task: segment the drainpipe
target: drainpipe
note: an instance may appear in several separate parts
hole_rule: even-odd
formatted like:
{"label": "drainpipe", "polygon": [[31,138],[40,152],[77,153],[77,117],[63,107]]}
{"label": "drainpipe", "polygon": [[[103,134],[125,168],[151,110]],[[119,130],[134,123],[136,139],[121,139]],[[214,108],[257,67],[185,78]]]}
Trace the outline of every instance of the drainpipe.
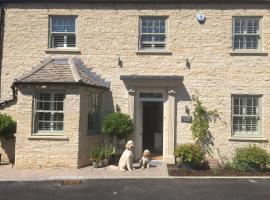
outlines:
{"label": "drainpipe", "polygon": [[4,24],[5,12],[1,5],[0,6],[0,98],[1,96],[1,86],[2,70],[2,66],[3,50],[3,46],[4,30]]}
{"label": "drainpipe", "polygon": [[[1,96],[1,90],[2,72],[2,67],[3,53],[3,49],[4,33],[4,29],[5,23],[4,25],[5,15],[5,11],[1,5],[0,3],[0,98]],[[0,109],[2,109],[8,104],[16,100],[16,90],[14,85],[13,83],[11,87],[12,91],[12,98],[4,101],[0,102]]]}

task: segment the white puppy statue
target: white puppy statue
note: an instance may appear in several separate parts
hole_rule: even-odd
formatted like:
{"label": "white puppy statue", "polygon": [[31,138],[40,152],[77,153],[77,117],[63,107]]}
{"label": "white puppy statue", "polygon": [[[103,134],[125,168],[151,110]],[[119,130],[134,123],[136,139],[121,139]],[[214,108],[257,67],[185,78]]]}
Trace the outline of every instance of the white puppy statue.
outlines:
{"label": "white puppy statue", "polygon": [[140,160],[139,162],[140,164],[141,169],[148,168],[150,167],[150,151],[146,149],[145,149],[143,153],[143,155]]}
{"label": "white puppy statue", "polygon": [[120,171],[125,171],[126,169],[130,171],[134,170],[133,169],[133,152],[135,145],[134,147],[134,142],[130,140],[126,143],[126,148],[122,155],[121,155],[118,166]]}

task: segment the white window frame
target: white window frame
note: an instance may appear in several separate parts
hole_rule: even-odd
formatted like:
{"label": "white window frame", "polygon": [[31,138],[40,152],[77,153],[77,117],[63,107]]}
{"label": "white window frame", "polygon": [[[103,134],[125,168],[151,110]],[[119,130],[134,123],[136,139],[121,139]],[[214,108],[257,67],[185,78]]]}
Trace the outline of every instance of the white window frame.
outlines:
{"label": "white window frame", "polygon": [[[76,49],[77,45],[77,33],[76,35],[77,29],[77,16],[72,16],[69,15],[65,16],[50,16],[49,19],[49,48],[54,49]],[[52,29],[52,19],[55,18],[74,18],[75,20],[75,32],[53,32]],[[62,47],[54,47],[53,40],[53,36],[56,35],[64,36],[64,46]],[[74,35],[75,37],[75,47],[68,47],[67,44],[67,39],[68,35]]]}
{"label": "white window frame", "polygon": [[[233,18],[232,35],[232,47],[234,51],[258,51],[262,50],[262,16],[234,16]],[[249,19],[258,19],[259,21],[259,32],[257,33],[235,33],[235,20],[237,19],[241,19],[247,21]],[[246,48],[246,46],[245,45],[243,49],[237,48],[235,48],[235,37],[238,36],[246,38],[244,37],[248,36],[257,36],[258,40],[258,48],[250,49]]]}
{"label": "white window frame", "polygon": [[[88,135],[93,135],[100,134],[101,132],[101,124],[103,116],[103,97],[102,92],[98,91],[90,91],[88,94],[88,114],[87,125]],[[99,125],[93,128],[91,127],[89,127],[90,119],[89,119],[92,108],[93,110],[92,105],[93,105],[92,102],[91,95],[96,95],[98,98],[98,115],[97,115],[99,119],[98,120]],[[97,112],[93,112],[93,114],[95,113]]]}
{"label": "white window frame", "polygon": [[[253,138],[261,138],[262,136],[261,130],[262,116],[262,96],[260,95],[232,95],[232,116],[231,120],[232,126],[231,124],[232,136],[234,137]],[[257,109],[258,114],[256,115],[248,115],[246,114],[247,104],[247,99],[249,99],[250,98],[256,98],[258,101],[258,105]],[[246,122],[245,124],[246,118],[248,118],[251,117],[257,118],[257,132],[247,132],[246,129]],[[241,98],[243,103],[243,107],[242,114],[234,114],[234,107],[235,109],[234,103],[234,99],[236,99],[237,98]],[[233,122],[234,117],[243,117],[243,121],[244,121],[242,128],[243,128],[243,131],[234,131],[234,120]]]}
{"label": "white window frame", "polygon": [[[65,92],[61,91],[37,91],[34,96],[33,101],[34,99],[33,108],[33,128],[32,135],[55,135],[55,136],[64,134],[64,124],[65,116],[64,112],[65,108]],[[38,113],[50,113],[50,130],[39,130],[37,126],[38,126],[38,121],[40,120],[36,119],[37,112]],[[38,103],[38,99],[37,101],[38,96],[42,93],[47,93],[51,94],[50,105],[50,110],[39,110],[37,109]],[[54,113],[63,113],[63,129],[61,130],[54,130],[53,127],[53,121],[52,117]],[[63,99],[63,109],[62,111],[54,110],[53,111],[54,101],[55,103],[54,98],[55,94],[63,94],[64,98]]]}
{"label": "white window frame", "polygon": [[[156,51],[163,51],[167,49],[168,37],[168,24],[167,26],[168,17],[166,16],[141,16],[139,19],[139,45],[138,49],[141,51],[153,50]],[[165,23],[165,33],[142,33],[142,23],[143,19],[164,19]],[[165,36],[165,42],[149,42],[150,45],[151,43],[151,48],[143,48],[142,45],[142,36],[145,35],[156,35]],[[156,48],[155,49],[154,44],[164,44],[164,48]]]}

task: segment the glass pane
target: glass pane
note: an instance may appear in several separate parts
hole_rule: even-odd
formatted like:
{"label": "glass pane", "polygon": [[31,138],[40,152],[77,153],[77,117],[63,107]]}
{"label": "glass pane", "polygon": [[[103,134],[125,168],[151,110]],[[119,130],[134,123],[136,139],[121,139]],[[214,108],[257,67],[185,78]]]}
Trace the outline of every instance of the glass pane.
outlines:
{"label": "glass pane", "polygon": [[63,129],[63,122],[54,122],[53,125],[53,131],[62,131]]}
{"label": "glass pane", "polygon": [[258,123],[256,118],[254,117],[247,117],[246,120],[246,131],[249,132],[257,132],[258,130]]}
{"label": "glass pane", "polygon": [[246,49],[258,49],[258,38],[259,40],[258,36],[247,36],[246,35],[244,43],[245,42],[246,44]]}
{"label": "glass pane", "polygon": [[53,35],[52,38],[52,47],[55,48],[64,47],[65,40],[64,37],[66,36],[62,35]]}
{"label": "glass pane", "polygon": [[242,117],[233,117],[233,131],[235,131],[239,132],[243,131],[243,128],[244,122]]}
{"label": "glass pane", "polygon": [[245,41],[244,43],[244,37],[242,36],[234,36],[234,49],[244,49],[244,45]]}
{"label": "glass pane", "polygon": [[67,47],[76,47],[76,36],[74,35],[68,35],[67,38]]}
{"label": "glass pane", "polygon": [[234,114],[237,115],[242,115],[243,113],[243,102],[241,98],[234,98]]}
{"label": "glass pane", "polygon": [[75,32],[75,19],[76,21],[75,17],[52,17],[52,32]]}

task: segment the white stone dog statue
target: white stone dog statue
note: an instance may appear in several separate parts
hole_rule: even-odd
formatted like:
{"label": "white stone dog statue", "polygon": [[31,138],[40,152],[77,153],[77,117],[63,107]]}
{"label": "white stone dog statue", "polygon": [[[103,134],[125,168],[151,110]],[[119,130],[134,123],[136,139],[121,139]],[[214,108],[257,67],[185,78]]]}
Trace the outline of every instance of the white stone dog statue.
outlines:
{"label": "white stone dog statue", "polygon": [[133,153],[134,149],[135,145],[134,147],[134,142],[130,140],[126,143],[126,148],[122,155],[121,155],[118,166],[120,171],[125,171],[126,169],[130,171],[134,170],[133,169]]}
{"label": "white stone dog statue", "polygon": [[140,164],[141,169],[148,168],[150,167],[150,160],[151,162],[150,155],[150,151],[146,149],[145,149],[143,153],[143,155],[140,160],[139,162]]}

